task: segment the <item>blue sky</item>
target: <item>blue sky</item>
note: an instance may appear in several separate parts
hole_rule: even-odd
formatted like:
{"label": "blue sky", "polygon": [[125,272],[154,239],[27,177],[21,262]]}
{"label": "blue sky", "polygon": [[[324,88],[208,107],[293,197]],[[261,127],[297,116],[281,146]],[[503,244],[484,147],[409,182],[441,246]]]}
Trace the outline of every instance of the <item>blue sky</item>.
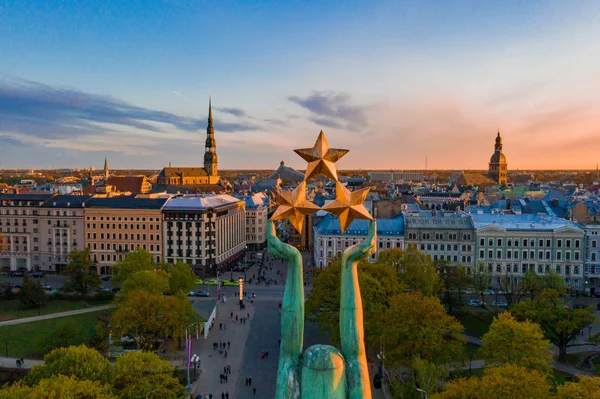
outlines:
{"label": "blue sky", "polygon": [[502,131],[509,168],[595,168],[600,148],[598,137],[600,44],[600,3],[589,1],[426,1],[148,1],[0,1],[0,167],[101,167],[105,155],[113,168],[160,168],[170,161],[175,165],[200,165],[203,159],[208,94],[212,93],[219,160],[222,168],[276,168],[280,159],[300,169],[305,164],[291,149],[311,146],[321,128],[325,131],[332,146],[349,148],[351,152],[339,162],[339,168],[423,168],[427,156],[430,169],[486,169],[497,128]]}

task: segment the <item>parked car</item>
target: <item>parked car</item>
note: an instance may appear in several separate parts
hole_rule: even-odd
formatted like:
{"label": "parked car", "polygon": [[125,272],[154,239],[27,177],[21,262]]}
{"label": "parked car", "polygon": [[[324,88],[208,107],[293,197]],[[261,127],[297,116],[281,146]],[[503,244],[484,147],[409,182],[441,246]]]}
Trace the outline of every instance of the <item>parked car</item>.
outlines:
{"label": "parked car", "polygon": [[44,273],[42,272],[35,272],[31,274],[31,277],[36,278],[42,278],[44,277]]}
{"label": "parked car", "polygon": [[198,297],[210,297],[210,293],[207,291],[199,290],[201,291],[197,291],[194,295]]}
{"label": "parked car", "polygon": [[10,276],[15,277],[22,277],[24,276],[24,272],[22,271],[12,271],[11,273],[10,271]]}
{"label": "parked car", "polygon": [[112,276],[108,275],[104,276],[103,275],[100,279],[103,281],[108,281],[112,279]]}
{"label": "parked car", "polygon": [[508,306],[507,302],[499,301],[497,302],[495,301],[491,304],[494,306],[501,308],[508,308]]}
{"label": "parked car", "polygon": [[483,305],[483,302],[480,300],[474,299],[472,299],[468,301],[468,305],[470,306],[474,306],[478,307]]}
{"label": "parked car", "polygon": [[42,283],[41,286],[43,288],[46,290],[50,291],[51,290],[52,290],[51,286],[45,283]]}
{"label": "parked car", "polygon": [[494,295],[495,293],[494,291],[490,289],[486,289],[485,291],[484,289],[484,295]]}
{"label": "parked car", "polygon": [[101,286],[100,291],[109,292],[111,291],[111,289],[107,287],[102,287]]}
{"label": "parked car", "polygon": [[473,289],[469,288],[465,290],[464,293],[468,295],[472,295],[476,292]]}

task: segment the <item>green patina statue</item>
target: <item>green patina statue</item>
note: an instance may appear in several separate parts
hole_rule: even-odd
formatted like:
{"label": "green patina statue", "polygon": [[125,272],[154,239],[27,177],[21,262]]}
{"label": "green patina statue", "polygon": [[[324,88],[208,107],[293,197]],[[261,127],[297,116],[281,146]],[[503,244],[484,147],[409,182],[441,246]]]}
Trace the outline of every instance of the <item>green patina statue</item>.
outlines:
{"label": "green patina statue", "polygon": [[348,248],[344,251],[342,259],[341,285],[340,321],[341,353],[337,348],[327,345],[313,345],[302,354],[304,330],[304,300],[303,267],[301,255],[297,249],[280,241],[276,236],[274,224],[270,221],[267,229],[269,253],[282,258],[289,263],[281,316],[282,334],[275,399],[372,399],[365,351],[362,304],[357,272],[358,262],[374,254],[376,250],[376,222],[372,221],[369,228],[368,236],[364,242]]}

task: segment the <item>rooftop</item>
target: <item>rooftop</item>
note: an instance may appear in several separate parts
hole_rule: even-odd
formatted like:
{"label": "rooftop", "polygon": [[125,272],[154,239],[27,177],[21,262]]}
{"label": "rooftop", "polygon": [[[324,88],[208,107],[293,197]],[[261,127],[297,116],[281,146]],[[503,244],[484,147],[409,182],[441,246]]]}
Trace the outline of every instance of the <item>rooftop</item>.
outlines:
{"label": "rooftop", "polygon": [[0,194],[0,200],[19,201],[44,201],[52,197],[55,194],[47,193],[26,193],[22,194]]}
{"label": "rooftop", "polygon": [[84,203],[93,196],[84,195],[77,196],[73,195],[58,195],[51,198],[44,202],[41,206],[44,207],[56,207],[65,208],[63,207],[79,208],[84,207]]}
{"label": "rooftop", "polygon": [[86,207],[99,207],[121,209],[161,209],[167,200],[166,198],[137,198],[130,196],[119,196],[121,197],[92,198],[86,203]]}
{"label": "rooftop", "polygon": [[[343,235],[341,232],[339,218],[328,213],[323,219],[316,224],[314,228],[315,234],[326,235],[355,236],[367,236],[370,222],[371,221],[363,219],[354,219]],[[377,219],[377,236],[402,236],[404,233],[404,222],[403,215],[399,215],[395,217],[387,219]]]}
{"label": "rooftop", "polygon": [[437,229],[442,228],[459,229],[463,230],[472,229],[473,225],[471,219],[468,214],[452,212],[453,213],[439,211],[435,213],[431,211],[422,211],[417,215],[405,215],[405,223],[407,228],[428,228]]}
{"label": "rooftop", "polygon": [[216,194],[196,195],[190,194],[192,195],[184,195],[171,198],[165,205],[163,209],[166,210],[192,210],[196,211],[216,208],[233,205],[243,200],[224,194]]}
{"label": "rooftop", "polygon": [[473,214],[471,216],[476,230],[491,226],[495,226],[506,230],[531,231],[553,231],[569,227],[579,230],[584,231],[584,228],[576,223],[561,218],[544,215],[528,214],[517,215],[511,214]]}

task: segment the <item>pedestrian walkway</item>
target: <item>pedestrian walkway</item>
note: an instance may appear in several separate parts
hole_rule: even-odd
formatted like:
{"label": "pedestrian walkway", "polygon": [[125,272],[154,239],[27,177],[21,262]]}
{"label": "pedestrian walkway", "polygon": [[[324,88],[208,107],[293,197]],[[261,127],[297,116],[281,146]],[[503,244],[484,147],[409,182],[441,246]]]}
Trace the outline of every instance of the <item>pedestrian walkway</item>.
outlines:
{"label": "pedestrian walkway", "polygon": [[[255,306],[245,299],[246,309],[242,311],[239,310],[239,302],[236,297],[228,299],[226,303],[218,303],[217,316],[207,339],[193,340],[192,351],[200,357],[200,375],[193,389],[192,394],[194,398],[199,394],[212,394],[214,399],[219,399],[222,392],[228,392],[230,398],[235,398],[236,385],[240,374],[240,370],[255,308]],[[226,357],[213,348],[214,343],[223,343],[229,343]],[[231,374],[227,374],[227,383],[220,383],[220,375],[225,373],[223,368],[227,365],[231,366]],[[244,323],[240,322],[240,317],[247,317],[248,312],[251,318]],[[235,315],[239,315],[236,323]],[[233,317],[230,316],[233,311]]]}
{"label": "pedestrian walkway", "polygon": [[61,312],[31,317],[16,319],[9,320],[0,322],[0,327],[4,326],[21,324],[44,320],[69,316],[99,311],[105,310],[109,309],[110,305],[103,305],[99,306],[83,309]]}
{"label": "pedestrian walkway", "polygon": [[17,358],[0,357],[0,367],[5,368],[19,368],[30,369],[35,365],[43,364],[43,360],[24,359],[24,361],[20,368],[17,365]]}

